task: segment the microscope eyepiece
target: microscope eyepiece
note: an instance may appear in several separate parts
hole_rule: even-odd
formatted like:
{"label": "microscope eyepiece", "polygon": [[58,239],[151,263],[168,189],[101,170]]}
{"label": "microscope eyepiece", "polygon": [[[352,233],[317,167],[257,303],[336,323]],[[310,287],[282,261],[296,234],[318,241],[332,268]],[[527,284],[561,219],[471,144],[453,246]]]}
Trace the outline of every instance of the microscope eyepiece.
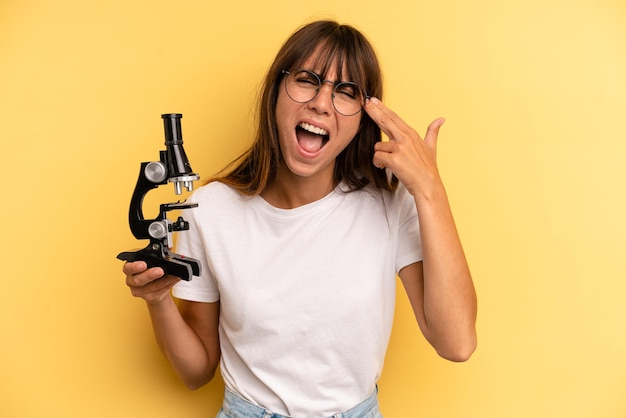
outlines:
{"label": "microscope eyepiece", "polygon": [[162,114],[161,116],[164,122],[166,153],[166,158],[168,169],[168,181],[174,183],[176,195],[182,193],[182,184],[190,192],[193,188],[192,182],[199,179],[199,176],[193,172],[183,147],[181,123],[182,114]]}

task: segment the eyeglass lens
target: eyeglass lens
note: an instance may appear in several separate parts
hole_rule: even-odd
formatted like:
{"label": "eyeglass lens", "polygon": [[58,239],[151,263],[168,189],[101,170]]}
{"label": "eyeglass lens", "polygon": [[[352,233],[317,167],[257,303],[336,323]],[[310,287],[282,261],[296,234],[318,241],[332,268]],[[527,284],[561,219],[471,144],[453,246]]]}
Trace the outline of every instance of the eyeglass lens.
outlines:
{"label": "eyeglass lens", "polygon": [[[284,71],[288,74],[285,86],[287,93],[292,100],[301,103],[305,103],[314,99],[319,92],[322,81],[318,75],[308,70],[296,70],[290,72]],[[365,97],[363,91],[357,84],[350,82],[341,82],[335,84],[333,91],[332,98],[333,105],[339,114],[350,116],[359,112],[364,104]]]}

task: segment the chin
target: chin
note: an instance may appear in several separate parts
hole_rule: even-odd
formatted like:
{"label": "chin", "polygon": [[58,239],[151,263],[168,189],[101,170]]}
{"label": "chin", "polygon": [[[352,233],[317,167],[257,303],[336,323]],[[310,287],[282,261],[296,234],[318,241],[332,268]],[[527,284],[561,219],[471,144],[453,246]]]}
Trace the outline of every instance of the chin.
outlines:
{"label": "chin", "polygon": [[299,177],[305,178],[309,178],[317,176],[321,176],[327,173],[332,177],[334,169],[333,164],[323,164],[320,162],[315,163],[313,162],[290,161],[285,163],[286,167],[292,175]]}

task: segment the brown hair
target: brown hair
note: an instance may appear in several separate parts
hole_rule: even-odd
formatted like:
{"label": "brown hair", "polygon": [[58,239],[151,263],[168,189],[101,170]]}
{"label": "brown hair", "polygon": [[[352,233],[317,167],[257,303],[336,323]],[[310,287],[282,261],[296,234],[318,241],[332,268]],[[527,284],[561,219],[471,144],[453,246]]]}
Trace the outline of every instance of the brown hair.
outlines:
{"label": "brown hair", "polygon": [[[315,70],[323,77],[333,66],[340,71],[346,70],[346,78],[358,84],[371,96],[382,98],[382,76],[377,57],[369,41],[355,28],[332,21],[324,20],[307,24],[295,32],[280,49],[265,78],[262,88],[258,112],[258,122],[255,141],[249,149],[225,168],[226,175],[212,179],[226,184],[249,196],[261,193],[276,177],[282,156],[279,145],[275,114],[279,86],[282,78],[282,70],[290,70],[300,67],[316,49],[319,55]],[[374,121],[362,110],[359,131],[347,147],[340,154],[335,161],[334,176],[335,185],[344,181],[350,190],[358,190],[370,184],[386,190],[396,189],[397,180],[394,176],[390,181],[384,170],[376,169],[372,162],[375,143],[381,140],[381,131]],[[341,80],[345,74],[338,74]]]}

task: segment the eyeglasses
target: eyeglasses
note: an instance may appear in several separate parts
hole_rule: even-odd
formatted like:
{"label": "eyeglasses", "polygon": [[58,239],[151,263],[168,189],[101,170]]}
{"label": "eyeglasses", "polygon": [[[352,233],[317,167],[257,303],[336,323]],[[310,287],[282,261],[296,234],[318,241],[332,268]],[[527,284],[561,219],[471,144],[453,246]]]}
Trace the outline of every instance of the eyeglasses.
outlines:
{"label": "eyeglasses", "polygon": [[322,83],[331,83],[334,87],[331,95],[333,106],[338,113],[347,116],[355,115],[360,112],[368,97],[365,91],[358,84],[351,82],[334,82],[330,80],[322,80],[321,77],[314,72],[302,69],[289,71],[283,69],[282,73],[286,75],[285,89],[288,96],[294,101],[300,103],[306,103],[312,101],[319,93]]}

